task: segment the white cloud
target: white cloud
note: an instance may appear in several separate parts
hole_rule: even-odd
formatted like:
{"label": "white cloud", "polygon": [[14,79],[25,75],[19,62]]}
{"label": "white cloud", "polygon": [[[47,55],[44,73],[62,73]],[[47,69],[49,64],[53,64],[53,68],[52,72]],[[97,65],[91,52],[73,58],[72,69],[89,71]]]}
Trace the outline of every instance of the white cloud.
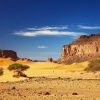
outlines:
{"label": "white cloud", "polygon": [[34,31],[47,30],[64,30],[68,29],[68,28],[67,24],[66,26],[47,26],[38,28],[38,27],[31,28],[27,28],[27,30]]}
{"label": "white cloud", "polygon": [[43,30],[39,31],[32,31],[20,32],[16,32],[15,34],[20,36],[24,36],[33,37],[31,36],[35,37],[33,36],[46,35],[54,35],[52,36],[61,35],[65,35],[75,37],[75,36],[79,36],[84,34],[86,34],[81,32],[77,32],[63,31],[56,31],[46,30]]}
{"label": "white cloud", "polygon": [[79,25],[77,26],[81,29],[93,30],[96,29],[100,29],[100,26],[89,26]]}
{"label": "white cloud", "polygon": [[46,46],[37,46],[37,48],[42,49],[49,48]]}
{"label": "white cloud", "polygon": [[70,36],[74,38],[75,38],[81,35],[85,34],[87,33],[81,32],[75,32],[66,30],[69,28],[67,26],[63,26],[59,27],[61,26],[57,27],[53,27],[45,26],[47,27],[36,28],[38,27],[32,28],[28,28],[24,31],[15,32],[14,34],[16,35],[23,36],[31,37],[40,36],[45,36],[43,35],[48,36],[61,36],[59,35],[63,36],[62,35]]}

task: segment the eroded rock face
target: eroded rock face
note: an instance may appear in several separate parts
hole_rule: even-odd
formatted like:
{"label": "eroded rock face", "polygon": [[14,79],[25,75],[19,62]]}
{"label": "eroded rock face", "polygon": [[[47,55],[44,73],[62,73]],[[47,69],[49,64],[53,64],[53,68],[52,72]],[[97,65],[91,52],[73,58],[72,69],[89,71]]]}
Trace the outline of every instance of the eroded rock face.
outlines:
{"label": "eroded rock face", "polygon": [[92,58],[95,58],[100,57],[100,34],[95,34],[97,35],[93,34],[88,36],[84,35],[80,36],[80,38],[67,45],[64,45],[62,49],[61,60],[61,62],[68,64],[71,64],[76,62],[80,62],[88,60]]}
{"label": "eroded rock face", "polygon": [[48,58],[48,62],[53,62],[53,59],[52,58]]}
{"label": "eroded rock face", "polygon": [[9,50],[0,50],[0,57],[5,58],[12,58],[12,60],[17,60],[18,56],[17,58],[17,53],[15,51]]}

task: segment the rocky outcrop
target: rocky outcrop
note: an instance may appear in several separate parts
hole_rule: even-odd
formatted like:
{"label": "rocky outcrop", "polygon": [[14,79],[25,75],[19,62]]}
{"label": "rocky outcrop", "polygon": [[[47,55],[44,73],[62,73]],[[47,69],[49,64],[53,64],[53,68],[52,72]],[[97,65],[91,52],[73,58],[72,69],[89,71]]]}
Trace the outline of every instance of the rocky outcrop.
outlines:
{"label": "rocky outcrop", "polygon": [[48,58],[48,62],[53,62],[53,58]]}
{"label": "rocky outcrop", "polygon": [[28,61],[33,62],[33,60],[28,58],[18,58],[18,60],[24,61]]}
{"label": "rocky outcrop", "polygon": [[18,56],[17,58],[17,53],[15,51],[9,50],[0,50],[0,57],[5,58],[11,58],[13,60],[17,60]]}
{"label": "rocky outcrop", "polygon": [[76,62],[80,62],[88,60],[92,58],[95,58],[100,57],[100,34],[94,34],[87,36],[88,35],[84,35],[80,36],[80,38],[67,45],[64,45],[62,49],[62,53],[61,56],[60,61],[67,64],[71,64]]}

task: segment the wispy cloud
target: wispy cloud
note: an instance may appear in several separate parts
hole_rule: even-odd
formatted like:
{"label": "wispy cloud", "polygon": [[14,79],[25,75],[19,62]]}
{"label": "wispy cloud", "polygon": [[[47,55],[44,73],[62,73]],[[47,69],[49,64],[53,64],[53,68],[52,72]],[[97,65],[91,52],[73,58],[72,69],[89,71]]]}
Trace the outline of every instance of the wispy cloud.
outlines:
{"label": "wispy cloud", "polygon": [[37,46],[38,49],[44,49],[49,47],[45,46],[41,45],[43,46]]}
{"label": "wispy cloud", "polygon": [[100,26],[89,26],[79,25],[77,26],[81,29],[92,30],[96,29],[100,29]]}
{"label": "wispy cloud", "polygon": [[36,27],[32,28],[27,28],[27,30],[34,31],[49,30],[64,30],[68,29],[68,28],[67,24],[66,26],[50,26],[38,27],[40,28]]}
{"label": "wispy cloud", "polygon": [[16,35],[23,36],[31,37],[38,36],[44,36],[42,35],[49,36],[58,36],[63,35],[70,36],[74,38],[87,33],[82,32],[78,32],[68,31],[68,26],[63,26],[59,27],[61,26],[57,27],[53,27],[45,26],[46,27],[39,27],[41,28],[34,27],[32,28],[28,28],[24,31],[15,32],[14,34]]}
{"label": "wispy cloud", "polygon": [[15,34],[20,36],[24,36],[31,37],[42,35],[40,36],[46,35],[50,36],[50,35],[54,36],[61,35],[65,35],[73,37],[76,37],[84,34],[86,33],[81,32],[77,32],[63,31],[56,31],[46,30],[42,30],[40,31],[33,31],[29,32],[31,31],[21,32],[23,31],[19,32],[16,32]]}

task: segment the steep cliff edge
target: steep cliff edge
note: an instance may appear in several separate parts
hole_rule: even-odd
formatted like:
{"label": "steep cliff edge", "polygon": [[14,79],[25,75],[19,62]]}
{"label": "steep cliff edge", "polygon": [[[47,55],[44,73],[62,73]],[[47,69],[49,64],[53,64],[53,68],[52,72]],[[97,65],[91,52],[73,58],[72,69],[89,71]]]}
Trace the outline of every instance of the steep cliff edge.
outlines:
{"label": "steep cliff edge", "polygon": [[17,54],[15,51],[9,50],[0,50],[0,57],[3,58],[11,58],[13,60],[17,60],[18,59]]}
{"label": "steep cliff edge", "polygon": [[87,36],[88,35],[84,35],[80,36],[80,38],[67,45],[64,45],[62,49],[61,59],[59,60],[63,63],[70,64],[77,62],[80,62],[88,60],[92,58],[95,58],[100,57],[100,34],[94,34]]}

